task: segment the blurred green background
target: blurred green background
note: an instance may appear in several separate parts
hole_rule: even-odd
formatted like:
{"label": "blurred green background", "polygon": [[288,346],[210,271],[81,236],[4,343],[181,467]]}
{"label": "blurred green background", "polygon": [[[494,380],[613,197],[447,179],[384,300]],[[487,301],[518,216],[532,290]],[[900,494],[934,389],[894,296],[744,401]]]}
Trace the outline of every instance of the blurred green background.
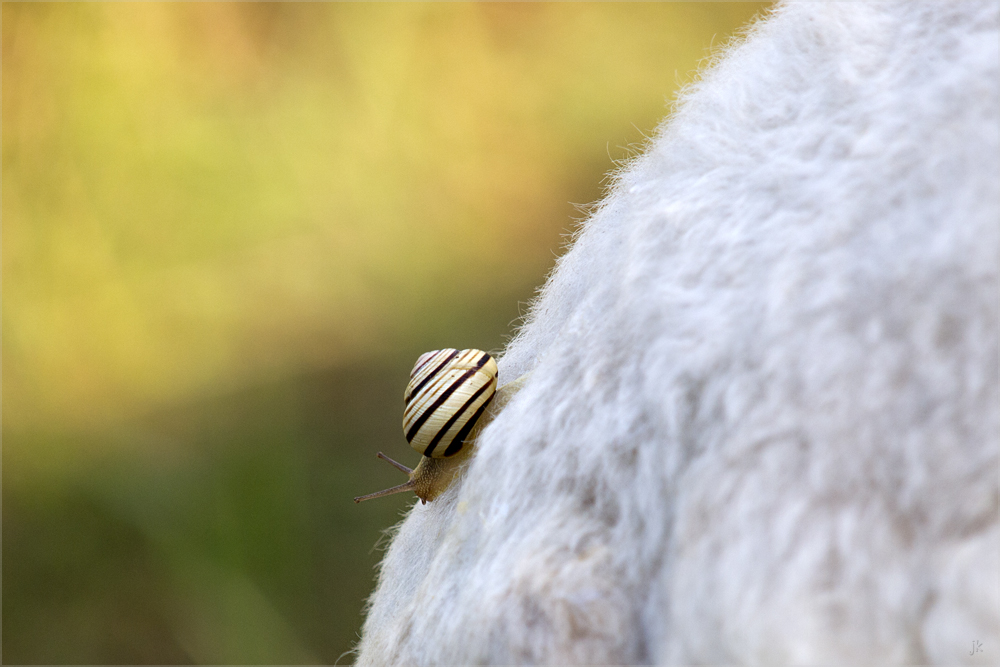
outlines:
{"label": "blurred green background", "polygon": [[402,393],[412,362],[425,350],[443,347],[501,349],[588,204],[600,198],[607,173],[634,152],[661,119],[676,87],[690,80],[702,59],[763,9],[762,4],[2,4],[3,423],[3,660],[8,663],[333,663],[356,642],[385,531],[415,500],[402,494],[355,507],[350,498],[401,482],[401,474],[373,457],[378,449],[415,464],[400,430]]}

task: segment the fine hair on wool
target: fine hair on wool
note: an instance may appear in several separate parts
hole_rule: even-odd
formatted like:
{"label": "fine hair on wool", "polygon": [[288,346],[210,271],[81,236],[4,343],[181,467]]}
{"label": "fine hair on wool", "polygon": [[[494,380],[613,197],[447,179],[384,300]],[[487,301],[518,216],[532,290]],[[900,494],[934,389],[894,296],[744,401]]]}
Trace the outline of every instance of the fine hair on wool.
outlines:
{"label": "fine hair on wool", "polygon": [[465,473],[437,500],[411,509],[384,556],[357,652],[358,664],[879,664],[1000,662],[998,266],[1000,255],[1000,3],[967,0],[951,2],[795,3],[777,5],[685,91],[642,155],[627,164],[553,271],[520,331],[499,360],[501,384],[530,373],[522,388],[483,432]]}

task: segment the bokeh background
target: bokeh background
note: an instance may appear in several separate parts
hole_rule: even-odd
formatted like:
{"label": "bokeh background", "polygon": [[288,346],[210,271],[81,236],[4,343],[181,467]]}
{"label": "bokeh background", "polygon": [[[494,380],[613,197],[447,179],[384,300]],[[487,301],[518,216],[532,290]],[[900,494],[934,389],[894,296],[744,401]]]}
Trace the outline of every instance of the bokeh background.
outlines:
{"label": "bokeh background", "polygon": [[410,367],[421,351],[443,347],[501,349],[589,204],[600,199],[609,172],[635,152],[665,114],[672,95],[717,47],[766,8],[760,4],[26,4],[2,3],[3,427],[3,661],[13,663],[349,663],[385,538],[415,498],[397,495],[355,507],[350,498],[404,481],[398,472],[373,457],[377,449],[414,464],[400,430],[402,392]]}

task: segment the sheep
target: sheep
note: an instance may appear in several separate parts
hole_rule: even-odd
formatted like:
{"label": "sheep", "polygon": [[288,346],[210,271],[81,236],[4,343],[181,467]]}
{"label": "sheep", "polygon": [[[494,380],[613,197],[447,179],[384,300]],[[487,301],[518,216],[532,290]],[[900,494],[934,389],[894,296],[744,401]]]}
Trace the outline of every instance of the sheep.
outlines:
{"label": "sheep", "polygon": [[358,648],[358,664],[583,663],[997,663],[1000,659],[998,266],[1000,262],[1000,4],[967,1],[780,4],[687,89],[644,153],[626,165],[549,277],[524,324],[499,361],[501,384],[530,373],[522,388],[482,433],[467,471],[439,500],[410,509],[384,557]]}

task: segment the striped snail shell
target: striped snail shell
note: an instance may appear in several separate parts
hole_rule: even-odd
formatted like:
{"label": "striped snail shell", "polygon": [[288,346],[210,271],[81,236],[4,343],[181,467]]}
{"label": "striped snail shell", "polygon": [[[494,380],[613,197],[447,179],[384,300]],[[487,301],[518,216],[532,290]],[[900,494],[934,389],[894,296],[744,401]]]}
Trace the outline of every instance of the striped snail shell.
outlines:
{"label": "striped snail shell", "polygon": [[426,353],[418,359],[410,375],[410,381],[404,394],[403,430],[406,438],[412,448],[425,456],[433,458],[448,458],[461,451],[465,440],[496,393],[498,377],[497,364],[488,353],[474,349],[459,350],[445,349]]}
{"label": "striped snail shell", "polygon": [[447,488],[470,453],[478,424],[481,428],[488,420],[480,419],[497,392],[498,370],[496,362],[488,353],[476,349],[457,350],[449,348],[425,353],[419,357],[410,375],[410,380],[404,393],[403,432],[411,447],[423,455],[417,467],[412,470],[379,452],[378,457],[387,461],[408,475],[409,481],[396,487],[354,498],[355,502],[411,490],[425,503],[440,495]]}

